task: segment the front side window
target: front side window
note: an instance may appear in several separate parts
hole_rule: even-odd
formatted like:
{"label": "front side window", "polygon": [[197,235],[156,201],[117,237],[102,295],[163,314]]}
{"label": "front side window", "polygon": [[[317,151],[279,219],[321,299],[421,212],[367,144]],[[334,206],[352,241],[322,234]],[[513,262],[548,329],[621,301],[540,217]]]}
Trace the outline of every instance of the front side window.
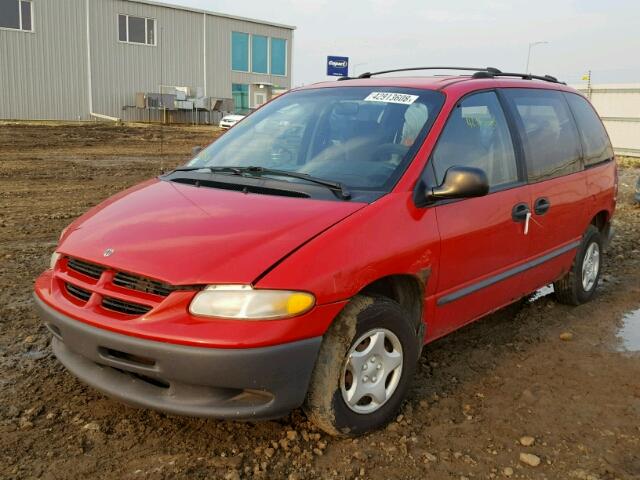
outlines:
{"label": "front side window", "polygon": [[514,107],[516,114],[519,118],[523,132],[527,171],[529,181],[537,182],[580,171],[581,146],[573,119],[566,100],[561,92],[537,89],[504,89],[505,94]]}
{"label": "front side window", "polygon": [[247,72],[249,71],[249,34],[238,32],[232,32],[232,70]]}
{"label": "front side window", "polygon": [[32,31],[32,2],[23,0],[0,0],[0,28],[4,28],[27,31]]}
{"label": "front side window", "polygon": [[118,37],[121,42],[133,43],[137,44],[156,45],[155,32],[156,28],[155,24],[156,20],[151,18],[146,18],[127,15],[118,15]]}
{"label": "front side window", "polygon": [[448,169],[454,166],[467,166],[481,169],[486,173],[491,191],[518,181],[518,171],[514,149],[508,126],[500,104],[494,91],[475,94],[467,97],[454,108],[439,139],[431,159],[437,184],[441,184]]}
{"label": "front side window", "polygon": [[[404,170],[421,144],[442,105],[444,96],[440,92],[398,88],[364,87],[336,87],[295,91],[279,97],[247,117],[191,161],[188,166],[205,167],[225,166],[246,167],[253,166],[307,174],[327,180],[340,182],[355,190],[388,191]],[[301,182],[305,181],[286,177],[286,181]]]}
{"label": "front side window", "polygon": [[271,74],[276,75],[286,75],[286,60],[287,56],[286,51],[286,40],[278,38],[271,38]]}
{"label": "front side window", "polygon": [[252,59],[252,72],[265,74],[268,73],[268,38],[264,36],[254,35],[253,34],[252,39],[251,55]]}
{"label": "front side window", "polygon": [[584,162],[586,166],[594,165],[608,160],[613,157],[613,150],[607,134],[603,125],[596,112],[586,99],[576,94],[569,93],[565,93],[579,130],[582,141]]}

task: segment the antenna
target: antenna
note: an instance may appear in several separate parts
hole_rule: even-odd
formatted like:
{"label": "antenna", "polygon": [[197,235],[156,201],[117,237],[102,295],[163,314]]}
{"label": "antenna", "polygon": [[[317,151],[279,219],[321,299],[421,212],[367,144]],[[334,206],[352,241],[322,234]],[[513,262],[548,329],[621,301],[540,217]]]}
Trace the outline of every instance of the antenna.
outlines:
{"label": "antenna", "polygon": [[164,59],[163,50],[163,27],[160,27],[160,35],[158,39],[157,39],[160,44],[160,105],[162,112],[160,131],[160,171],[163,175],[164,171],[164,123],[166,120],[166,106],[164,105],[163,86],[164,85],[163,78],[163,57]]}

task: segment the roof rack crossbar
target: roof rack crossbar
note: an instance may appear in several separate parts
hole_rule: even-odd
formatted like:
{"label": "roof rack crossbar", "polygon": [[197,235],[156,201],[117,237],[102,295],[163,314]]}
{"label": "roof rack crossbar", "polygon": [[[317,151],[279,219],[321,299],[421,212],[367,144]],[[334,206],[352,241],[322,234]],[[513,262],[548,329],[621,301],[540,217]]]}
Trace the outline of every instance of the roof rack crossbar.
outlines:
{"label": "roof rack crossbar", "polygon": [[[467,67],[443,66],[433,66],[431,67],[414,67],[397,69],[393,69],[381,71],[373,72],[367,72],[363,73],[357,77],[363,79],[370,78],[375,75],[380,75],[390,73],[413,71],[424,70],[449,70],[472,71],[476,72],[480,71],[487,72],[495,74],[502,73],[499,69],[492,67],[483,67],[479,68]],[[346,76],[342,78],[347,79]]]}

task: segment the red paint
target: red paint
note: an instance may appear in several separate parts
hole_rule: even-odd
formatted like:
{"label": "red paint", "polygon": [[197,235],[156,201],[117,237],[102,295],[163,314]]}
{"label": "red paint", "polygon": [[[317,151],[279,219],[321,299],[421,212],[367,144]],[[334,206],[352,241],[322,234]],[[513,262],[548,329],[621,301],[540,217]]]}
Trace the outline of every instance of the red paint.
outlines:
{"label": "red paint", "polygon": [[[107,280],[99,285],[91,279],[66,271],[63,259],[54,272],[46,271],[36,282],[35,293],[51,307],[79,321],[110,330],[149,339],[180,344],[230,348],[270,345],[322,335],[348,300],[371,283],[386,276],[402,274],[417,277],[429,272],[424,295],[424,319],[427,324],[426,342],[435,339],[556,279],[572,265],[573,251],[453,302],[438,304],[447,295],[518,266],[581,237],[590,221],[601,211],[610,219],[615,209],[615,166],[612,162],[567,176],[505,190],[482,197],[418,209],[413,202],[413,191],[451,111],[462,96],[479,89],[516,87],[574,91],[562,84],[508,79],[462,79],[458,77],[362,79],[349,84],[367,86],[393,86],[443,90],[446,102],[420,150],[392,192],[370,204],[257,195],[151,180],[109,199],[74,222],[62,238],[58,250],[62,254],[176,285],[203,285],[217,283],[253,284],[255,288],[297,289],[314,293],[318,304],[309,312],[297,318],[271,321],[241,321],[194,318],[187,311],[195,290],[173,292],[167,298],[118,288]],[[144,316],[135,318],[109,311],[94,303],[87,305],[64,293],[63,282],[71,276],[74,282],[102,295],[142,302],[154,308]],[[544,216],[533,216],[528,237],[523,235],[523,224],[511,220],[511,207],[520,201],[531,205],[541,195],[550,199],[553,208]],[[331,82],[304,88],[336,88],[343,82]],[[115,255],[103,257],[105,248],[115,249]]]}

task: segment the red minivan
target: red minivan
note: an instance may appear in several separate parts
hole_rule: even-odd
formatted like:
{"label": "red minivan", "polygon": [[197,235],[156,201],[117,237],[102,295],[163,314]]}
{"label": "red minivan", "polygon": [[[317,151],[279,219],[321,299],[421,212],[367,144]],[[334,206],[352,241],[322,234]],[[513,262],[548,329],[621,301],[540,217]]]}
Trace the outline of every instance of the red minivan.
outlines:
{"label": "red minivan", "polygon": [[490,68],[473,70],[469,75],[390,78],[373,74],[292,90],[257,110],[182,167],[124,191],[87,212],[63,231],[49,268],[35,281],[35,302],[52,336],[55,356],[79,379],[122,402],[175,414],[234,419],[278,418],[301,405],[316,424],[330,434],[355,435],[382,426],[393,417],[408,390],[422,346],[553,282],[557,300],[574,306],[590,300],[595,292],[616,202],[617,174],[611,143],[599,118],[585,97],[552,77],[507,73]]}

